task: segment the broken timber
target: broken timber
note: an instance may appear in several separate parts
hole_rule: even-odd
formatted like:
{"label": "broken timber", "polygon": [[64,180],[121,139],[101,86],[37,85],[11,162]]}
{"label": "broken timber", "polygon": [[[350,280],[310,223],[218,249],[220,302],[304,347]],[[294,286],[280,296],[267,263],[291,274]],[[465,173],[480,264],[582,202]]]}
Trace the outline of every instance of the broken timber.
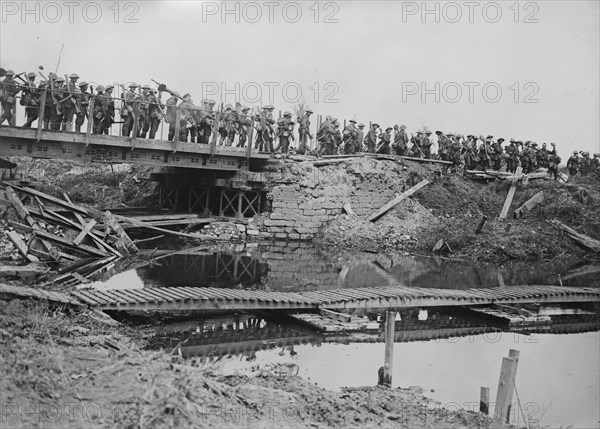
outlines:
{"label": "broken timber", "polygon": [[[507,215],[515,193],[516,191],[517,182],[515,179],[511,185],[502,209],[499,216],[499,219],[505,219]],[[522,171],[522,167],[520,165],[518,168],[517,166],[516,176],[520,175]]]}
{"label": "broken timber", "polygon": [[525,212],[529,211],[544,200],[544,196],[543,191],[540,191],[518,208],[515,210],[514,215],[515,218],[519,218],[523,216]]}
{"label": "broken timber", "polygon": [[600,241],[580,233],[556,220],[550,220],[549,223],[559,229],[563,231],[572,239],[585,248],[596,253],[600,253]]}
{"label": "broken timber", "polygon": [[369,221],[374,222],[406,198],[412,195],[425,186],[430,183],[426,178],[416,185],[400,195],[396,197],[392,200],[370,215],[368,219]]}

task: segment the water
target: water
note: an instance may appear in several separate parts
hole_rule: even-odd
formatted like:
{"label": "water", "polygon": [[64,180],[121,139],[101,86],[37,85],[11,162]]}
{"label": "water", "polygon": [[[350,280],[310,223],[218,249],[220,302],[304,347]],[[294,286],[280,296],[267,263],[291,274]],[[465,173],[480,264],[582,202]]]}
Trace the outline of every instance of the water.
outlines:
{"label": "water", "polygon": [[[513,348],[521,351],[516,383],[520,401],[529,424],[554,427],[598,427],[600,395],[598,308],[587,307],[596,314],[558,317],[553,325],[535,328],[524,335],[507,329],[457,317],[434,309],[417,309],[397,323],[398,340],[394,348],[393,387],[423,386],[425,394],[448,408],[478,409],[480,386],[489,386],[492,402],[495,397],[502,358]],[[538,266],[500,267],[489,264],[470,264],[433,258],[397,255],[357,254],[322,249],[303,243],[269,243],[260,245],[235,244],[175,251],[163,250],[156,260],[130,266],[118,264],[92,286],[99,288],[130,288],[187,286],[259,289],[277,291],[300,291],[377,286],[399,284],[420,287],[464,289],[524,284],[557,284],[559,273],[565,286],[598,286],[598,266],[583,266],[562,270],[558,267]],[[376,385],[378,368],[383,365],[384,353],[381,330],[373,314],[368,315],[376,328],[348,334],[323,334],[288,320],[265,319],[260,315],[240,313],[197,316],[184,320],[166,321],[148,320],[145,328],[155,348],[179,348],[183,356],[219,373],[257,375],[257,371],[268,371],[281,376],[297,374],[328,389],[337,390],[344,386]],[[511,421],[518,424],[526,423],[514,397]]]}

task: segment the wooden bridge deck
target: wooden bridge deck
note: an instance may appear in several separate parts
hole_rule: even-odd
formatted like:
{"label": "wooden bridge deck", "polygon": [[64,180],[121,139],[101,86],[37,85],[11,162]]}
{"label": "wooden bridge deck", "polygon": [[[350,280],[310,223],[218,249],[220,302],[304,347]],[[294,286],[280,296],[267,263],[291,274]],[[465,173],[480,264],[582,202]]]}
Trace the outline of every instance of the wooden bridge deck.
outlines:
{"label": "wooden bridge deck", "polygon": [[0,125],[0,152],[4,156],[28,156],[36,158],[67,159],[82,161],[98,161],[120,163],[145,164],[169,167],[179,167],[215,170],[230,170],[235,171],[248,168],[250,161],[264,162],[270,158],[270,154],[262,153],[245,148],[184,142],[177,142],[117,136],[46,130],[42,130],[38,141],[36,129]]}
{"label": "wooden bridge deck", "polygon": [[253,291],[216,288],[203,288],[181,287],[108,290],[91,290],[72,292],[73,297],[93,307],[105,310],[178,310],[182,311],[199,310],[280,310],[313,309],[323,308],[330,309],[354,309],[358,308],[371,309],[462,306],[502,304],[551,303],[587,302],[600,302],[600,290],[595,288],[579,288],[552,286],[514,286],[485,289],[468,289],[464,290],[403,287],[386,287],[330,290],[298,293]]}

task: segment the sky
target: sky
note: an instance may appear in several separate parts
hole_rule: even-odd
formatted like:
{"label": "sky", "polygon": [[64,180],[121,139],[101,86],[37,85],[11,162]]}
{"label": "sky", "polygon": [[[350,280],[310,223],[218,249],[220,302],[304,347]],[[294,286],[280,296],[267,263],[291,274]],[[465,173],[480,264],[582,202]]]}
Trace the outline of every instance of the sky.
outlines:
{"label": "sky", "polygon": [[60,55],[59,74],[78,73],[84,81],[103,84],[132,82],[154,85],[151,78],[182,94],[189,92],[197,105],[205,96],[220,101],[255,106],[273,104],[277,111],[293,111],[298,101],[303,101],[318,114],[367,123],[376,122],[383,127],[405,124],[410,134],[423,127],[435,130],[544,142],[555,142],[564,163],[571,150],[600,151],[600,2],[596,1],[455,1],[451,2],[375,1],[267,1],[253,2],[173,1],[73,1],[39,2],[1,1],[0,67],[17,71],[55,71]]}

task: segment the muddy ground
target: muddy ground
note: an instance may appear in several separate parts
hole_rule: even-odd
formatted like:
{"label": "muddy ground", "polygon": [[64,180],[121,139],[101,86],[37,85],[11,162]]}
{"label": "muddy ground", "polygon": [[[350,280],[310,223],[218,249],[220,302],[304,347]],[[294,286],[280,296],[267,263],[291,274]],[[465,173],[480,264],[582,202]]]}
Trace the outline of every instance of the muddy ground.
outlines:
{"label": "muddy ground", "polygon": [[[170,353],[144,350],[146,344],[136,333],[122,326],[107,326],[90,313],[76,313],[21,301],[0,301],[0,381],[1,427],[375,427],[421,428],[488,427],[491,421],[478,414],[466,411],[447,411],[426,397],[420,388],[392,389],[369,387],[330,392],[297,377],[283,377],[267,372],[258,377],[224,377],[200,370]],[[546,200],[524,218],[501,220],[497,219],[509,187],[508,182],[476,183],[457,175],[440,175],[438,166],[419,166],[414,180],[426,177],[433,183],[413,198],[406,200],[375,224],[343,214],[323,229],[319,241],[331,250],[429,254],[439,238],[448,243],[443,257],[526,267],[533,263],[568,267],[584,261],[599,262],[592,255],[555,230],[546,221],[556,219],[594,238],[600,238],[600,176],[573,179],[567,184],[543,180],[531,181],[527,186],[519,185],[512,206],[513,210],[542,189]],[[152,169],[136,167],[119,168],[63,162],[20,159],[20,172],[42,183],[40,190],[58,196],[67,191],[76,203],[102,208],[154,205],[157,198],[154,182],[148,180]],[[4,234],[0,239],[1,264],[16,264],[20,258]],[[489,219],[479,235],[474,232],[483,215]],[[8,229],[3,217],[2,229]]]}

